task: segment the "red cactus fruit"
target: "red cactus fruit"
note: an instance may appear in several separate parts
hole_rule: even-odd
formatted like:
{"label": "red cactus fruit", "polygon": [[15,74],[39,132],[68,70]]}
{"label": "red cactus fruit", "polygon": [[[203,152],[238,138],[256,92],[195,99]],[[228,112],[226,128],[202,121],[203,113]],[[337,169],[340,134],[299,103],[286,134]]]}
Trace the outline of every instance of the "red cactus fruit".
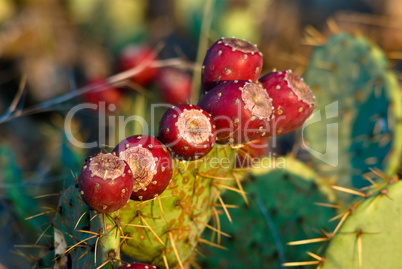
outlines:
{"label": "red cactus fruit", "polygon": [[133,174],[134,182],[133,190],[131,195],[131,199],[140,201],[152,199],[161,194],[167,187],[172,177],[172,159],[170,154],[164,145],[159,140],[154,137],[145,135],[135,135],[127,138],[123,140],[114,148],[113,153],[120,157],[121,159],[126,161],[131,169]]}
{"label": "red cactus fruit", "polygon": [[262,54],[256,46],[242,39],[230,38],[221,38],[212,45],[208,50],[203,63],[202,70],[202,83],[204,92],[207,92],[223,81],[244,80],[251,80],[256,83],[261,72],[263,63]]}
{"label": "red cactus fruit", "polygon": [[104,213],[114,212],[124,206],[129,200],[134,184],[132,171],[126,162],[114,155],[99,153],[99,154],[88,159],[82,168],[78,177],[78,184],[80,193],[85,203],[91,208],[99,212]]}
{"label": "red cactus fruit", "polygon": [[239,144],[249,142],[261,136],[265,131],[268,126],[272,111],[272,100],[265,90],[259,85],[250,81],[233,81],[220,84],[201,98],[198,105],[206,111],[211,114],[217,128],[217,143],[224,144]]}
{"label": "red cactus fruit", "polygon": [[122,94],[120,90],[108,84],[104,78],[95,78],[90,80],[89,79],[88,87],[93,87],[94,89],[84,93],[83,97],[85,101],[90,103],[99,104],[99,102],[105,102],[107,106],[110,104],[114,104],[118,107],[122,100]]}
{"label": "red cactus fruit", "polygon": [[267,137],[260,137],[248,143],[247,143],[242,147],[237,150],[236,158],[235,159],[235,167],[238,168],[243,168],[252,167],[253,163],[253,162],[257,161],[268,154],[269,148],[269,138]]}
{"label": "red cactus fruit", "polygon": [[159,70],[158,76],[156,78],[156,84],[160,87],[161,97],[164,102],[174,105],[182,104],[186,104],[190,100],[191,96],[191,85],[192,81],[191,76],[187,73],[176,68],[172,67],[166,67]]}
{"label": "red cactus fruit", "polygon": [[159,124],[159,138],[172,152],[174,156],[184,160],[193,160],[204,156],[211,150],[215,143],[216,139],[216,127],[210,115],[204,110],[198,106],[183,104],[171,108],[165,112]]}
{"label": "red cactus fruit", "polygon": [[315,98],[311,90],[303,80],[303,79],[292,73],[291,69],[286,71],[276,71],[266,74],[258,80],[261,82],[262,86],[273,100],[272,103],[274,108],[273,113],[273,118],[270,123],[270,127],[266,134],[267,136],[280,135],[293,131],[301,126],[311,114],[314,108],[314,102]]}
{"label": "red cactus fruit", "polygon": [[143,66],[143,70],[138,73],[130,78],[133,81],[143,86],[145,86],[151,82],[155,78],[157,74],[157,69],[153,67],[150,67],[153,61],[157,60],[157,56],[153,49],[147,46],[142,46],[132,45],[125,48],[122,52],[120,56],[120,69],[123,71],[136,67]]}
{"label": "red cactus fruit", "polygon": [[155,269],[158,267],[150,265],[141,263],[132,263],[134,264],[129,264],[120,266],[116,269]]}

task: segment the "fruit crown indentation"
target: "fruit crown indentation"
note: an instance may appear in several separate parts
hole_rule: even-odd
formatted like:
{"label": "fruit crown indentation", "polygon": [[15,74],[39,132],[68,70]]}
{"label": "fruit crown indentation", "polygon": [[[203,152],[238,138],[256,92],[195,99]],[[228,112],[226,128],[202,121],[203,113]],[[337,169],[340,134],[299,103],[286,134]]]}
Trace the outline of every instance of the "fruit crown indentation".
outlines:
{"label": "fruit crown indentation", "polygon": [[209,119],[204,115],[202,111],[194,109],[186,110],[182,113],[180,115],[178,119],[178,127],[180,134],[180,136],[184,138],[187,142],[192,143],[198,144],[203,142],[208,141],[210,136],[212,127]]}
{"label": "fruit crown indentation", "polygon": [[264,89],[258,85],[254,83],[246,83],[243,88],[241,96],[245,104],[246,108],[252,112],[252,114],[260,118],[270,119],[273,109],[272,104],[272,100]]}
{"label": "fruit crown indentation", "polygon": [[125,169],[125,163],[117,157],[109,153],[105,154],[101,153],[96,156],[91,158],[89,166],[89,170],[90,170],[92,175],[100,177],[100,178],[113,180],[117,178],[123,174]]}
{"label": "fruit crown indentation", "polygon": [[152,181],[154,175],[156,171],[156,164],[155,160],[151,151],[141,146],[135,146],[127,149],[119,153],[120,158],[126,161],[131,169],[133,174],[134,182],[133,191],[135,192],[139,190],[147,187]]}

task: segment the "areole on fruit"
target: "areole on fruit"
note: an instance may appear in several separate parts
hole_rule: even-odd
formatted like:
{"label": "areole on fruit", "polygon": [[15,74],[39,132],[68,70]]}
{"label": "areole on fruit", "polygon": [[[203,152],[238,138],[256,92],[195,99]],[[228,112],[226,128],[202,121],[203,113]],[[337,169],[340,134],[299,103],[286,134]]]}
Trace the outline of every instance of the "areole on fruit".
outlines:
{"label": "areole on fruit", "polygon": [[207,154],[211,150],[215,143],[216,139],[216,127],[210,115],[200,107],[193,105],[178,105],[168,110],[163,116],[160,122],[159,129],[159,137],[164,144],[169,148],[176,157],[186,160],[192,160],[197,159]]}
{"label": "areole on fruit", "polygon": [[117,210],[126,204],[130,197],[130,194],[133,187],[133,176],[130,168],[126,162],[111,154],[106,154],[100,153],[86,161],[78,177],[78,183],[81,195],[83,199],[89,207],[100,212],[105,213],[112,212]]}
{"label": "areole on fruit", "polygon": [[164,145],[157,139],[155,137],[143,135],[135,135],[127,138],[120,142],[112,152],[128,163],[132,171],[134,181],[131,199],[136,200],[148,200],[154,198],[163,192],[168,185],[172,175],[172,158]]}
{"label": "areole on fruit", "polygon": [[228,143],[233,144],[247,143],[263,135],[268,126],[268,122],[270,121],[273,108],[272,104],[272,100],[266,91],[259,85],[250,81],[239,81],[226,82],[219,85],[202,97],[198,105],[210,113],[217,127],[217,143],[224,144]]}

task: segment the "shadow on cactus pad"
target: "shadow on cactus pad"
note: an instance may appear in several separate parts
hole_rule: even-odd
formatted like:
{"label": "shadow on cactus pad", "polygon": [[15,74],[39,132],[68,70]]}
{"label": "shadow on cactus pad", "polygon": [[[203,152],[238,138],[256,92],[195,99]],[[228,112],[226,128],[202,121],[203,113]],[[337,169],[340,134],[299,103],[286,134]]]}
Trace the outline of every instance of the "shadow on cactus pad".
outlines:
{"label": "shadow on cactus pad", "polygon": [[[249,198],[249,206],[247,206],[239,194],[231,192],[225,193],[224,198],[226,204],[239,206],[229,211],[234,223],[230,223],[224,214],[220,216],[221,230],[232,237],[222,237],[221,243],[227,250],[207,247],[200,250],[206,256],[197,260],[202,268],[280,268],[282,263],[290,261],[307,259],[306,251],[318,251],[320,244],[297,246],[288,246],[287,242],[302,240],[309,238],[320,237],[320,228],[330,232],[334,227],[334,223],[327,221],[336,213],[331,209],[315,206],[314,203],[328,203],[328,197],[320,191],[321,187],[316,184],[317,180],[314,172],[296,160],[286,157],[287,165],[297,162],[299,167],[305,170],[296,171],[292,168],[279,168],[272,170],[266,174],[252,177],[250,181],[245,182],[244,190]],[[209,236],[217,236],[210,232]]]}

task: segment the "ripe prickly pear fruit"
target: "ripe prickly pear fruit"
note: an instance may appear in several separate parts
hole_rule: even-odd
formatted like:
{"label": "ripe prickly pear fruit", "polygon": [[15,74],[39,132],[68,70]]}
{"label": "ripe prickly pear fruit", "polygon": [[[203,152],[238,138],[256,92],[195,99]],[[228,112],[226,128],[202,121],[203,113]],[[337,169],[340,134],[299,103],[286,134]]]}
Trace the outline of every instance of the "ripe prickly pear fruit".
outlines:
{"label": "ripe prickly pear fruit", "polygon": [[216,127],[210,115],[204,110],[197,106],[184,104],[182,105],[174,106],[165,112],[159,124],[159,134],[158,138],[171,150],[174,156],[184,160],[194,160],[204,156],[210,152],[216,141]]}
{"label": "ripe prickly pear fruit", "polygon": [[155,198],[165,190],[169,183],[172,177],[172,157],[165,147],[159,140],[154,137],[145,135],[134,135],[123,140],[114,148],[113,153],[123,160],[127,162],[133,174],[134,182],[133,190],[130,199],[143,201]]}
{"label": "ripe prickly pear fruit", "polygon": [[143,66],[142,70],[138,73],[130,78],[133,81],[143,86],[145,86],[151,82],[155,78],[157,74],[157,69],[150,66],[153,61],[157,60],[157,56],[153,49],[147,46],[130,45],[126,47],[122,52],[120,56],[119,64],[122,71],[128,70],[133,68]]}
{"label": "ripe prickly pear fruit", "polygon": [[190,74],[173,67],[167,67],[160,69],[155,81],[160,88],[161,97],[164,102],[174,105],[182,104],[186,104],[191,97],[191,86],[192,80]]}
{"label": "ripe prickly pear fruit", "polygon": [[269,124],[273,108],[272,105],[272,100],[266,91],[259,85],[250,81],[232,81],[223,83],[219,85],[202,97],[198,105],[206,111],[211,114],[217,128],[217,143],[222,144],[239,144],[249,142],[263,135]]}
{"label": "ripe prickly pear fruit", "polygon": [[155,269],[158,267],[150,265],[141,263],[132,263],[134,264],[129,264],[120,266],[116,269]]}
{"label": "ripe prickly pear fruit", "polygon": [[266,134],[267,136],[280,135],[290,132],[300,127],[307,119],[311,114],[314,108],[314,102],[315,98],[309,86],[304,82],[302,78],[292,73],[291,69],[286,71],[276,71],[266,74],[258,80],[261,82],[262,86],[273,100],[272,103],[274,108],[273,113],[273,118],[270,123],[270,127]]}
{"label": "ripe prickly pear fruit", "polygon": [[132,171],[126,162],[111,154],[107,154],[99,153],[99,154],[88,159],[82,168],[78,178],[78,184],[80,193],[85,203],[92,209],[102,213],[108,213],[116,211],[125,205],[129,200],[134,184]]}
{"label": "ripe prickly pear fruit", "polygon": [[202,83],[204,92],[207,92],[219,84],[224,81],[243,80],[252,80],[253,82],[257,81],[261,71],[263,63],[262,54],[256,46],[242,39],[230,38],[221,38],[212,45],[208,50],[203,63],[202,70]]}
{"label": "ripe prickly pear fruit", "polygon": [[268,154],[269,148],[269,138],[267,137],[260,137],[246,144],[242,147],[237,150],[235,162],[234,166],[237,168],[243,168],[252,167],[254,162],[257,162],[262,158]]}

